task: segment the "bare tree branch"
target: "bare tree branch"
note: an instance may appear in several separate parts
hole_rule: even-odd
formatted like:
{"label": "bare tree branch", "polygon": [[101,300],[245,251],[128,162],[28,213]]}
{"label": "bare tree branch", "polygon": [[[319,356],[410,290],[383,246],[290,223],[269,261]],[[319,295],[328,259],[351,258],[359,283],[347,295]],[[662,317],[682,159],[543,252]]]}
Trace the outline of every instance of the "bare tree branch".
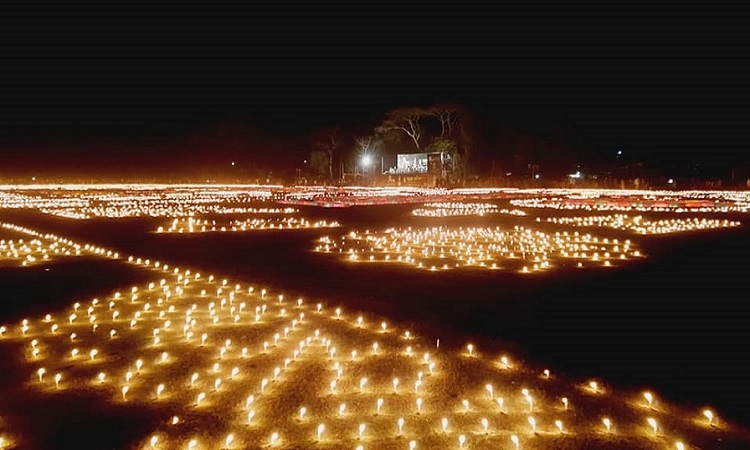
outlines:
{"label": "bare tree branch", "polygon": [[441,138],[451,137],[453,128],[458,120],[459,108],[453,105],[436,105],[428,109],[429,114],[434,117],[439,121],[441,128]]}
{"label": "bare tree branch", "polygon": [[422,135],[420,120],[427,113],[423,110],[418,108],[401,108],[389,112],[381,125],[376,129],[381,133],[393,131],[400,131],[407,135],[413,142],[417,150],[421,149],[420,139]]}
{"label": "bare tree branch", "polygon": [[370,153],[374,151],[376,146],[376,139],[372,136],[364,136],[366,137],[361,137],[356,140],[356,145],[359,150],[364,153]]}

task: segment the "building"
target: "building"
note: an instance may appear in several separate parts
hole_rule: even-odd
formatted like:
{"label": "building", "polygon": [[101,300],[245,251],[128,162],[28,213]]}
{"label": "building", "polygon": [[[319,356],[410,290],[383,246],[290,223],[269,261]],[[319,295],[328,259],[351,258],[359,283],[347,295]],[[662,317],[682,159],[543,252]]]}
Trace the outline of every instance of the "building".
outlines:
{"label": "building", "polygon": [[397,154],[397,165],[383,174],[387,176],[387,184],[399,186],[408,186],[437,187],[442,185],[444,180],[444,164],[445,154],[438,152],[431,153],[419,153]]}

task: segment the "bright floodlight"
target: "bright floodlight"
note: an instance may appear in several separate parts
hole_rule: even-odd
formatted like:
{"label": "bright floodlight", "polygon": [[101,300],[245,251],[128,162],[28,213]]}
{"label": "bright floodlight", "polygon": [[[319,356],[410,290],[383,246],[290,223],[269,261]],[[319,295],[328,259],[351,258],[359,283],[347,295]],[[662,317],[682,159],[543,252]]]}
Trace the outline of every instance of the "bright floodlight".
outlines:
{"label": "bright floodlight", "polygon": [[367,167],[371,165],[372,161],[372,157],[369,155],[363,155],[361,159],[361,162],[363,166]]}

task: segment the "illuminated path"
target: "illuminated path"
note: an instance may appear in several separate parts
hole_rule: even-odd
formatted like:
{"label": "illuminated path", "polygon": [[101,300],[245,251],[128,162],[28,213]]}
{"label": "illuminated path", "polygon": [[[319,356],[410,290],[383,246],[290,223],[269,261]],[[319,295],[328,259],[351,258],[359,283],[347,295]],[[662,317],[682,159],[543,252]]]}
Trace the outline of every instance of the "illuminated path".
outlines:
{"label": "illuminated path", "polygon": [[[656,220],[645,218],[641,216],[629,216],[625,214],[612,214],[600,216],[570,217],[548,217],[545,222],[572,227],[599,227],[630,231],[639,234],[668,234],[702,230],[707,230],[736,227],[740,226],[740,222],[735,221],[701,218],[676,218]],[[541,222],[541,218],[537,218],[537,222]]]}
{"label": "illuminated path", "polygon": [[412,210],[412,215],[420,217],[447,217],[470,216],[483,216],[491,214],[503,214],[519,216],[525,216],[526,212],[516,209],[512,210],[504,209],[498,209],[497,205],[486,203],[460,202],[444,202],[440,203],[426,203],[420,208],[416,208]]}
{"label": "illuminated path", "polygon": [[0,238],[0,268],[5,264],[13,265],[28,266],[40,263],[48,262],[54,259],[79,256],[86,254],[94,256],[102,256],[115,259],[119,258],[119,254],[110,250],[106,250],[89,244],[82,245],[61,237],[51,234],[45,234],[26,228],[11,224],[0,222],[0,232],[23,236],[19,239],[8,239]]}
{"label": "illuminated path", "polygon": [[166,227],[161,226],[157,229],[157,233],[199,233],[222,232],[239,232],[269,230],[290,230],[324,228],[329,228],[338,227],[339,223],[335,221],[316,221],[312,222],[304,218],[288,217],[286,218],[257,218],[224,222],[206,219],[198,219],[190,218],[185,220],[175,219]]}
{"label": "illuminated path", "polygon": [[[524,363],[512,355],[488,354],[468,343],[461,353],[444,352],[432,339],[388,324],[385,320],[227,280],[130,256],[128,262],[153,270],[155,281],[77,303],[62,311],[3,325],[0,344],[18,347],[19,362],[28,370],[27,386],[53,397],[72,391],[87,391],[116,406],[123,404],[152,405],[172,412],[137,448],[178,449],[258,448],[391,449],[522,449],[615,448],[674,449],[704,448],[718,438],[736,438],[736,430],[710,410],[687,411],[663,401],[654,393],[613,391],[603,380],[572,381]],[[9,437],[23,443],[23,436]]]}

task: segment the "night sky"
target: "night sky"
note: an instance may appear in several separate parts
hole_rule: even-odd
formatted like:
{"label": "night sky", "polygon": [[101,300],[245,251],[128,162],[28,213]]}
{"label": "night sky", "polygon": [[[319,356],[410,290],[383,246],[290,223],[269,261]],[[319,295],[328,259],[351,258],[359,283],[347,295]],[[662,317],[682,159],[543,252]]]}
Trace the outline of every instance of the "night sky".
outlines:
{"label": "night sky", "polygon": [[208,161],[261,158],[273,140],[279,153],[301,154],[303,137],[316,128],[337,123],[357,130],[372,127],[390,107],[448,102],[465,104],[480,116],[490,152],[503,152],[491,139],[504,126],[520,132],[544,135],[562,132],[568,145],[592,157],[611,154],[618,149],[657,161],[750,166],[749,98],[747,61],[749,37],[740,7],[640,6],[536,4],[525,9],[495,4],[479,7],[457,2],[453,6],[355,3],[331,6],[312,2],[243,2],[234,6],[150,3],[119,5],[109,2],[82,5],[51,3],[7,8],[0,46],[0,150],[3,160],[0,175],[24,175],[36,171],[89,174],[167,164],[180,160],[199,165]]}

